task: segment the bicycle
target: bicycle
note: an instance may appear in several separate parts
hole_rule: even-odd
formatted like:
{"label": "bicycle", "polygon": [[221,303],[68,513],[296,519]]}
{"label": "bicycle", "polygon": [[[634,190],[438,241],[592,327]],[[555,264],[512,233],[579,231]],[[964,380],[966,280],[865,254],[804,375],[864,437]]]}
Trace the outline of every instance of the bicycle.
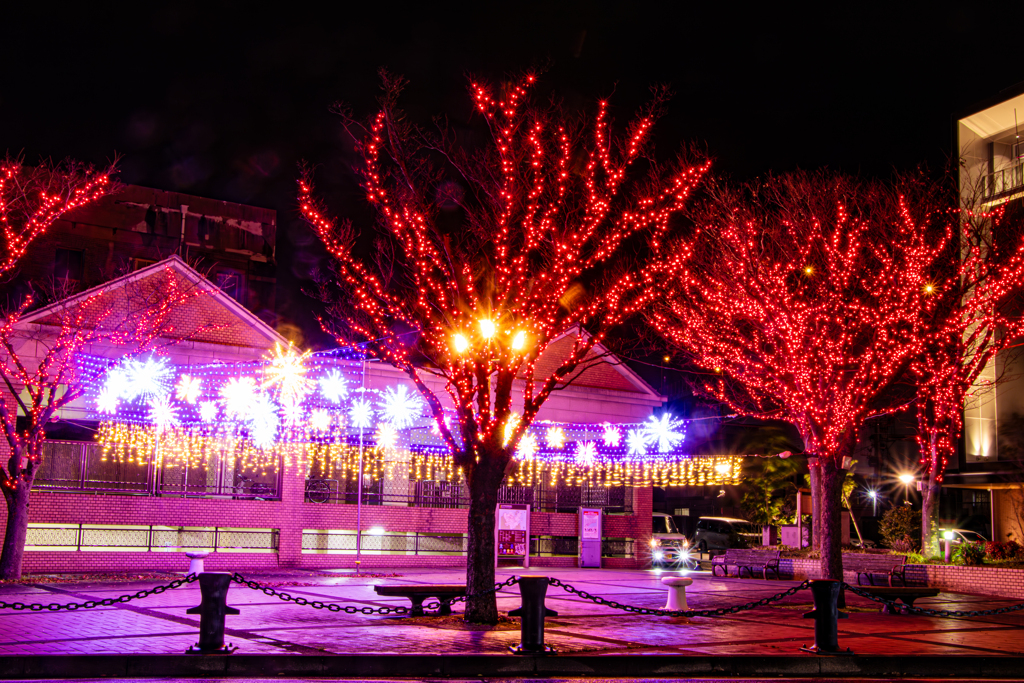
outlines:
{"label": "bicycle", "polygon": [[320,479],[307,479],[305,487],[306,498],[309,502],[316,503],[324,503],[328,502],[331,496],[332,490],[328,480]]}

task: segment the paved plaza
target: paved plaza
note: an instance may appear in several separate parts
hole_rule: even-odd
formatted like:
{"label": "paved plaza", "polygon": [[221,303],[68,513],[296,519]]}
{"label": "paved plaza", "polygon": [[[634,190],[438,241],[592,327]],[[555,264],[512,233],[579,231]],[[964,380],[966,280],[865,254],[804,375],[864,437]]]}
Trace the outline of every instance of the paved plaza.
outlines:
{"label": "paved plaza", "polygon": [[[242,613],[227,617],[226,640],[238,647],[239,654],[499,654],[521,639],[515,620],[492,628],[468,626],[457,618],[349,615],[289,603],[233,583],[227,601]],[[813,621],[801,618],[811,607],[811,594],[805,590],[769,606],[718,617],[676,618],[635,615],[592,604],[551,585],[547,605],[560,613],[546,620],[546,642],[565,654],[691,654],[800,655],[799,647],[813,643]],[[197,583],[116,606],[69,612],[36,612],[0,610],[0,654],[179,654],[196,642],[199,616],[184,613],[201,602]],[[861,655],[935,655],[1015,656],[1024,654],[1024,612],[972,618],[942,618],[881,614],[876,603],[848,594],[848,619],[840,620],[839,644]],[[462,582],[462,570],[400,570],[400,576],[385,578],[358,577],[346,572],[293,572],[255,575],[249,577],[304,599],[366,607],[409,605],[406,599],[382,599],[372,591],[376,584],[426,584]],[[660,581],[663,575],[650,571],[556,569],[528,571],[553,576],[580,589],[618,602],[645,607],[663,607],[667,595]],[[73,582],[0,586],[0,599],[7,602],[60,603],[110,598],[167,582],[156,580],[106,583]],[[690,609],[719,608],[750,602],[793,587],[797,582],[713,577],[697,571],[687,593]],[[977,595],[943,593],[934,598],[920,600],[917,606],[964,610],[986,609],[1011,605],[1014,601]],[[499,610],[506,612],[520,604],[517,586],[498,593]],[[525,570],[501,570],[502,579]]]}

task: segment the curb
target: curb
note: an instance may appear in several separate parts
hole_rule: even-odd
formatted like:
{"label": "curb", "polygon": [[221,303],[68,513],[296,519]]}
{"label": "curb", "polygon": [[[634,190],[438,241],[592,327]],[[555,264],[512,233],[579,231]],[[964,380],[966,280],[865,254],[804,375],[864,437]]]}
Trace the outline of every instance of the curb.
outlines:
{"label": "curb", "polygon": [[40,679],[202,677],[246,678],[288,676],[300,677],[423,678],[558,677],[605,678],[676,678],[696,675],[726,677],[785,676],[791,678],[844,677],[922,677],[980,679],[1019,679],[1024,658],[952,655],[878,656],[829,656],[599,655],[515,656],[505,655],[180,655],[29,655],[0,657],[0,679]]}

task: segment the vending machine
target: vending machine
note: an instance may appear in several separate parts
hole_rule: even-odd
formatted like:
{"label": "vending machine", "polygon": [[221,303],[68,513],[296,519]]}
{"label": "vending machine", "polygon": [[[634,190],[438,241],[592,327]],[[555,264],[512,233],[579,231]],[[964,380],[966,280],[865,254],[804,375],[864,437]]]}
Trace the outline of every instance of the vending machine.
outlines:
{"label": "vending machine", "polygon": [[580,508],[579,513],[579,568],[601,568],[602,535],[602,508]]}
{"label": "vending machine", "polygon": [[499,504],[496,511],[496,521],[495,566],[500,558],[522,559],[524,567],[529,568],[529,549],[530,506],[525,504]]}

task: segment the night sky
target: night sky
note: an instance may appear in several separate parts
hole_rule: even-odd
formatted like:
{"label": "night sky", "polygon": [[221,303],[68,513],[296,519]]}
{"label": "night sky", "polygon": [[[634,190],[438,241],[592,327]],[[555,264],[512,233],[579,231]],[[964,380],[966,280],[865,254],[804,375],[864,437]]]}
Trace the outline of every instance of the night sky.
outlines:
{"label": "night sky", "polygon": [[576,108],[610,94],[620,121],[634,111],[654,84],[670,83],[676,94],[656,133],[659,152],[669,153],[691,141],[707,148],[719,170],[741,179],[769,171],[821,166],[880,178],[921,162],[941,168],[952,151],[952,114],[1024,81],[1024,67],[1012,4],[986,6],[985,12],[968,6],[904,8],[830,10],[827,16],[781,10],[776,2],[745,10],[743,3],[545,3],[418,4],[409,9],[398,3],[273,3],[271,11],[254,10],[256,3],[134,3],[119,9],[95,7],[103,3],[23,3],[5,8],[0,93],[0,151],[24,152],[28,161],[69,156],[98,163],[119,152],[124,182],[275,208],[279,218],[280,309],[308,329],[300,288],[321,256],[311,233],[295,218],[294,183],[300,158],[319,165],[318,181],[333,210],[363,223],[369,219],[351,171],[353,159],[331,104],[342,99],[360,114],[371,114],[382,65],[411,80],[403,105],[421,123],[440,113],[463,120],[469,116],[466,73],[495,79],[530,66],[546,65],[542,83]]}

